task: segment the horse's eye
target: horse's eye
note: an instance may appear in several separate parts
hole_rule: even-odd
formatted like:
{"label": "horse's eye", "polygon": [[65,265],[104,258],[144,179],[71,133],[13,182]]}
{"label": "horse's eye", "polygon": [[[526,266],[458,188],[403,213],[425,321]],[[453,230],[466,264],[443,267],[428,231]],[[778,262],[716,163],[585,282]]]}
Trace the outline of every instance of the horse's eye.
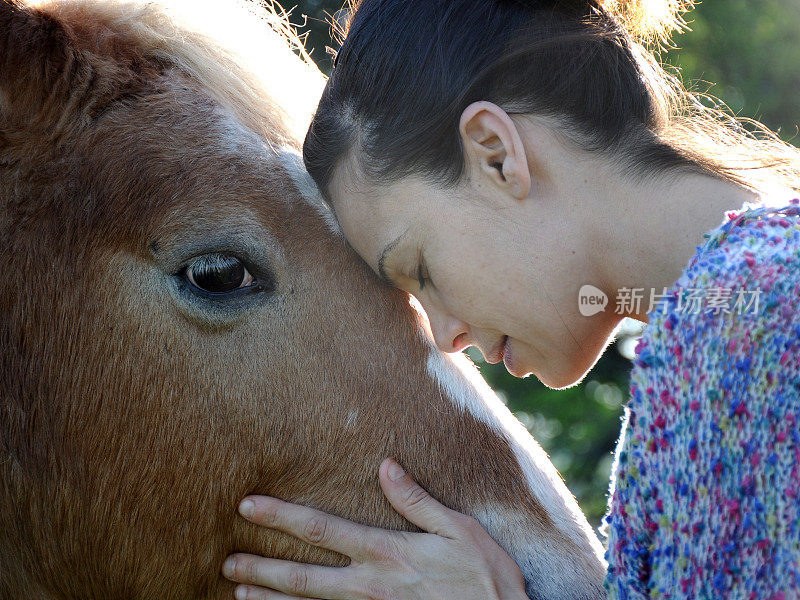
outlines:
{"label": "horse's eye", "polygon": [[185,276],[192,285],[206,292],[220,294],[232,292],[238,289],[251,287],[256,284],[255,280],[239,259],[229,255],[215,253],[198,257],[185,268]]}

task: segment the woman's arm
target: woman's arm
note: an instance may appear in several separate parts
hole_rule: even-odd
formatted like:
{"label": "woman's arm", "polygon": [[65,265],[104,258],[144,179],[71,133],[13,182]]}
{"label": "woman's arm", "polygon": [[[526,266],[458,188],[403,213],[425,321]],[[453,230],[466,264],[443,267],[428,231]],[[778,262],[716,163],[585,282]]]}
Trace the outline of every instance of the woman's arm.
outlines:
{"label": "woman's arm", "polygon": [[305,507],[262,496],[249,496],[239,505],[242,515],[258,525],[277,529],[315,546],[335,551],[351,558],[350,566],[340,568],[307,565],[246,554],[232,554],[224,563],[222,571],[227,578],[246,585],[237,586],[236,598],[251,600],[286,600],[292,598],[398,600],[527,600],[522,573],[517,565],[473,518],[449,509],[435,500],[405,473],[395,461],[387,458],[379,468],[379,480],[386,497],[395,509],[409,521],[429,533],[413,533],[385,530],[361,525]]}

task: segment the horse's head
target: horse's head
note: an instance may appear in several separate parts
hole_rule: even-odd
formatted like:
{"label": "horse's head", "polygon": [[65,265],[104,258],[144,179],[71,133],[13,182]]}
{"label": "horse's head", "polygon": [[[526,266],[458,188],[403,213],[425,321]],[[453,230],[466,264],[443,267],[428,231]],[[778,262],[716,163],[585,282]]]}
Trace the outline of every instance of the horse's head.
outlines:
{"label": "horse's head", "polygon": [[436,351],[407,295],[383,285],[346,245],[303,170],[295,149],[323,77],[292,53],[275,15],[239,17],[239,8],[188,6],[190,15],[211,17],[189,25],[164,8],[96,0],[49,2],[32,7],[0,0],[0,261],[2,266],[0,340],[0,595],[4,598],[228,598],[233,586],[218,573],[226,554],[243,551],[327,564],[343,564],[344,558],[248,523],[236,515],[237,502],[248,493],[270,494],[374,525],[411,529],[387,504],[377,483],[377,466],[385,456],[395,456],[423,486],[449,506],[475,516],[522,567],[532,598],[601,598],[602,549],[548,458],[464,359]]}

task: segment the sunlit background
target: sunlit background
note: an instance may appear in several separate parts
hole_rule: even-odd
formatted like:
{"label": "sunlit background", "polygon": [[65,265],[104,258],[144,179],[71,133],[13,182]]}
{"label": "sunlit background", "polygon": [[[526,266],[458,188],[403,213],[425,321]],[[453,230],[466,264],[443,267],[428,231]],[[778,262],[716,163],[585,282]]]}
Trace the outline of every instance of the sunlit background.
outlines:
{"label": "sunlit background", "polygon": [[[698,91],[707,92],[724,102],[736,114],[757,119],[779,132],[784,139],[796,143],[797,125],[800,120],[800,0],[707,0],[686,16],[691,31],[674,37],[677,47],[664,54],[664,60],[678,69],[684,81]],[[639,321],[625,320],[616,340],[582,383],[568,390],[552,391],[531,377],[523,380],[510,377],[502,365],[486,364],[477,350],[467,350],[488,381],[547,451],[592,524],[598,527],[604,511],[613,450],[619,431],[623,404],[628,396],[628,380],[634,346],[643,326]],[[329,73],[333,61],[325,47],[337,47],[331,38],[329,22],[344,3],[336,0],[281,1],[291,14],[291,20],[306,37],[306,47],[322,71]]]}

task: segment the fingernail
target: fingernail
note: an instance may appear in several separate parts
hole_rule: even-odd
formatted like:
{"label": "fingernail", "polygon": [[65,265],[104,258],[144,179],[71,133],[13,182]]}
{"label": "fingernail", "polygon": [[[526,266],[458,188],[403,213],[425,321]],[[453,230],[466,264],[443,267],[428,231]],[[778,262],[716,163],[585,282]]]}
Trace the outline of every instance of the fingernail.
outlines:
{"label": "fingernail", "polygon": [[401,466],[395,461],[391,461],[388,466],[387,471],[389,478],[393,481],[397,481],[405,475],[405,472]]}
{"label": "fingernail", "polygon": [[246,499],[240,503],[238,510],[242,516],[249,519],[253,516],[255,507],[253,501]]}
{"label": "fingernail", "polygon": [[235,589],[235,596],[237,600],[246,600],[247,598],[248,592],[247,588],[243,586],[240,586]]}
{"label": "fingernail", "polygon": [[233,578],[235,571],[235,566],[236,560],[232,557],[228,557],[224,563],[222,569],[224,575],[228,578]]}

